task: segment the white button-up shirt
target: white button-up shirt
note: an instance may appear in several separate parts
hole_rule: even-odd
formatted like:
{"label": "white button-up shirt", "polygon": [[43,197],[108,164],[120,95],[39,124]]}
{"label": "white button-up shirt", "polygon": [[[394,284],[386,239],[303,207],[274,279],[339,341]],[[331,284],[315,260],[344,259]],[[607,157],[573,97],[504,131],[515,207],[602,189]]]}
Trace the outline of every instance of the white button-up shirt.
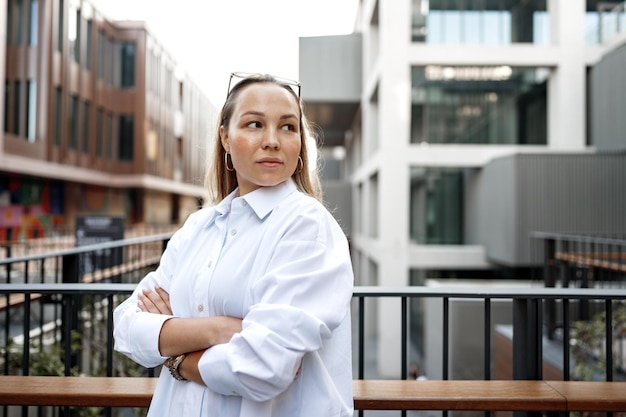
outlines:
{"label": "white button-up shirt", "polygon": [[142,289],[160,286],[169,293],[173,315],[177,317],[195,317],[224,315],[242,318],[242,331],[232,337],[229,343],[215,345],[204,353],[199,363],[199,370],[205,385],[177,381],[166,371],[161,372],[148,416],[291,417],[347,417],[353,415],[350,308],[353,286],[353,273],[346,237],[332,215],[316,200],[298,191],[293,181],[289,180],[275,187],[262,187],[239,198],[235,191],[215,207],[202,209],[190,216],[181,229],[174,234],[162,256],[159,267],[144,278],[130,297],[115,309],[114,320],[115,348],[143,366],[152,367],[162,364],[165,359],[159,352],[158,343],[161,326],[171,316],[140,312],[137,295]]}

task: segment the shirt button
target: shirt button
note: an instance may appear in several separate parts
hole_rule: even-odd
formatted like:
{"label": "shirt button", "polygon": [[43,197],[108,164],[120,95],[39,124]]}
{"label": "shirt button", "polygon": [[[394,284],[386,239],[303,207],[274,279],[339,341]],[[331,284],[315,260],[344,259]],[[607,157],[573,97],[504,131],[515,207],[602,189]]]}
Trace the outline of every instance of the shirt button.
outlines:
{"label": "shirt button", "polygon": [[232,236],[235,236],[237,234],[237,230],[236,229],[232,229],[231,232],[230,232]]}
{"label": "shirt button", "polygon": [[204,310],[204,306],[202,304],[198,304],[197,306],[197,310],[200,312],[202,312]]}
{"label": "shirt button", "polygon": [[209,260],[207,267],[210,268],[212,265],[212,260]]}
{"label": "shirt button", "polygon": [[247,201],[245,200],[241,200],[241,205],[243,206],[247,206]]}

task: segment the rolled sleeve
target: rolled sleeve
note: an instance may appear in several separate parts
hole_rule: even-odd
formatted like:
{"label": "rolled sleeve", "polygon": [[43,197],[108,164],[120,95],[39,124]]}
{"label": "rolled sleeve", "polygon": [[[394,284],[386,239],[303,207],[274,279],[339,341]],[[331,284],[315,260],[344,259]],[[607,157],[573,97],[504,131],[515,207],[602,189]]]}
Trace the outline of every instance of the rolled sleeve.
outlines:
{"label": "rolled sleeve", "polygon": [[142,312],[137,306],[137,300],[134,295],[119,306],[114,312],[114,320],[116,324],[114,328],[115,350],[119,351],[141,365],[147,367],[153,367],[161,364],[166,359],[159,353],[159,336],[164,322],[173,317],[169,315],[157,314]]}
{"label": "rolled sleeve", "polygon": [[234,336],[228,344],[217,345],[205,352],[198,366],[203,380],[211,390],[226,395],[238,395],[254,401],[265,401],[275,397],[287,389],[293,381],[304,355],[308,352],[317,350],[322,347],[324,339],[330,335],[330,331],[322,321],[300,309],[286,305],[271,305],[266,304],[254,306],[242,323],[242,332]]}

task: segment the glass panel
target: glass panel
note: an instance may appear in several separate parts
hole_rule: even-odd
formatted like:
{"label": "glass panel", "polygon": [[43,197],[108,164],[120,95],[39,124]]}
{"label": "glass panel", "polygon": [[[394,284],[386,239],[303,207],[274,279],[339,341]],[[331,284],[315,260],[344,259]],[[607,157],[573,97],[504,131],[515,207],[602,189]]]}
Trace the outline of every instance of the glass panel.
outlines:
{"label": "glass panel", "polygon": [[89,152],[89,141],[90,119],[90,104],[86,100],[83,104],[83,112],[82,117],[83,115],[82,132],[82,150],[85,154]]}
{"label": "glass panel", "polygon": [[73,95],[70,99],[69,108],[69,128],[70,132],[69,137],[69,148],[73,150],[77,150],[78,130],[78,97]]}
{"label": "glass panel", "polygon": [[520,0],[412,0],[412,41],[439,44],[496,44],[501,45],[513,43],[528,43],[543,44],[549,42],[549,20],[547,16],[546,0],[538,0],[532,1]]}
{"label": "glass panel", "polygon": [[5,81],[4,100],[4,131],[8,133],[10,132],[9,127],[9,110],[10,106],[9,105],[10,101],[11,85],[9,81]]}
{"label": "glass panel", "polygon": [[538,68],[513,68],[506,66],[445,67],[441,66],[413,67],[412,74],[411,143],[498,144],[547,144],[547,81],[549,70]]}
{"label": "glass panel", "polygon": [[463,244],[463,203],[464,185],[462,169],[450,168],[435,168],[413,167],[411,171],[410,186],[410,239],[414,242],[420,244]]}
{"label": "glass panel", "polygon": [[96,140],[96,157],[102,157],[104,153],[103,150],[103,143],[104,143],[103,139],[105,136],[103,118],[103,111],[100,107],[97,112]]}
{"label": "glass panel", "polygon": [[13,112],[13,134],[19,137],[20,133],[20,120],[21,102],[20,98],[21,94],[21,84],[19,81],[15,81],[14,84],[13,101],[14,99]]}
{"label": "glass panel", "polygon": [[27,112],[27,135],[28,141],[32,143],[36,141],[36,132],[37,110],[37,85],[36,81],[28,81]]}
{"label": "glass panel", "polygon": [[16,33],[15,31],[14,45],[22,45],[24,27],[23,26],[24,1],[25,0],[16,0],[14,4],[15,10],[13,17],[14,17],[15,27]]}
{"label": "glass panel", "polygon": [[86,41],[85,60],[84,65],[86,69],[90,70],[92,65],[92,36],[93,26],[91,18],[90,20],[87,20],[86,29]]}
{"label": "glass panel", "polygon": [[121,65],[120,72],[121,70],[120,86],[123,88],[135,87],[135,44],[130,42],[124,42],[120,44],[120,61]]}
{"label": "glass panel", "polygon": [[33,46],[37,45],[38,27],[38,0],[31,0],[30,5],[30,11],[29,34],[29,45]]}
{"label": "glass panel", "polygon": [[54,145],[60,146],[61,142],[62,115],[62,94],[61,89],[57,87],[55,91],[55,105],[54,109],[55,115],[54,124],[55,122],[54,129]]}
{"label": "glass panel", "polygon": [[600,44],[605,43],[626,30],[626,2],[599,2],[592,0],[587,0],[585,20],[585,35],[587,44]]}
{"label": "glass panel", "polygon": [[131,115],[119,115],[119,132],[118,159],[121,161],[133,161],[134,128],[134,117]]}
{"label": "glass panel", "polygon": [[105,143],[105,152],[108,160],[113,160],[113,139],[114,135],[113,128],[113,116],[111,113],[107,113],[105,120],[105,136],[106,140]]}
{"label": "glass panel", "polygon": [[64,23],[64,0],[59,0],[58,4],[59,6],[57,12],[58,17],[57,36],[57,50],[61,52],[63,51],[64,39],[63,33]]}
{"label": "glass panel", "polygon": [[69,14],[68,37],[70,45],[70,51],[72,58],[75,62],[79,62],[80,56],[80,10],[72,6],[70,9]]}
{"label": "glass panel", "polygon": [[106,40],[104,32],[100,31],[98,34],[98,49],[97,53],[98,57],[97,64],[97,75],[98,79],[103,79],[104,73],[105,52]]}

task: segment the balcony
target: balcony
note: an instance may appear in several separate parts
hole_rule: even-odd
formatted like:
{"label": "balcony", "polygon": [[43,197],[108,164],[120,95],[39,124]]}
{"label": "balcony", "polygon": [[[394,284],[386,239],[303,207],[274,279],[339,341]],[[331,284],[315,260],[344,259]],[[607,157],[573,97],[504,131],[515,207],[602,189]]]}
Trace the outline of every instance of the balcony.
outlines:
{"label": "balcony", "polygon": [[[622,317],[626,290],[622,288],[583,288],[403,287],[399,288],[355,287],[353,302],[353,366],[356,404],[362,414],[375,416],[379,407],[388,407],[406,415],[406,407],[434,407],[443,410],[533,410],[538,406],[521,400],[531,398],[535,403],[553,398],[554,406],[541,405],[543,411],[564,411],[566,394],[557,382],[579,380],[578,367],[594,369],[588,381],[609,383],[613,391],[625,389],[625,323]],[[0,260],[0,323],[0,364],[4,375],[38,376],[42,375],[87,376],[120,381],[117,391],[113,386],[101,401],[89,396],[88,382],[80,385],[91,401],[79,403],[94,406],[123,404],[120,400],[127,378],[142,378],[134,381],[151,381],[161,370],[141,368],[113,351],[112,312],[115,306],[133,290],[145,267],[153,267],[155,254],[161,251],[170,234],[163,234]],[[473,330],[482,335],[480,360],[485,364],[482,374],[463,381],[452,374],[450,353],[454,347],[451,313],[459,301],[479,303],[481,327]],[[439,329],[441,357],[439,381],[430,380],[428,385],[393,386],[408,378],[416,336],[415,309],[426,302],[440,316]],[[393,319],[384,325],[397,326],[399,339],[388,342],[384,352],[398,357],[399,366],[392,377],[382,376],[377,362],[375,311],[384,304],[387,310],[395,311]],[[581,346],[582,339],[576,332],[580,325],[598,319],[599,338],[594,345]],[[58,401],[34,401],[35,392],[25,392],[32,400],[26,404],[56,404],[60,407],[40,406],[43,413],[70,413],[58,392]],[[513,319],[510,327],[495,326],[498,310],[494,306],[502,302],[510,303]],[[96,257],[109,249],[122,252],[118,263],[99,265]],[[12,416],[20,410],[27,416],[33,407],[21,404],[0,409],[0,416]],[[506,383],[536,381],[520,390],[507,389]],[[101,412],[107,415],[126,415],[123,407],[106,408]],[[476,380],[487,381],[490,392],[477,393]],[[359,385],[361,381],[375,381],[386,380],[390,385]],[[451,382],[464,389],[452,392],[444,385]],[[504,378],[501,363],[508,363],[510,378]],[[84,270],[85,259],[91,259],[89,272]],[[143,393],[143,405],[150,392],[149,385]],[[626,410],[626,396],[616,395],[624,398],[620,410]],[[479,393],[483,401],[472,401]],[[584,393],[594,392],[585,385]],[[616,411],[609,407],[598,411]]]}

